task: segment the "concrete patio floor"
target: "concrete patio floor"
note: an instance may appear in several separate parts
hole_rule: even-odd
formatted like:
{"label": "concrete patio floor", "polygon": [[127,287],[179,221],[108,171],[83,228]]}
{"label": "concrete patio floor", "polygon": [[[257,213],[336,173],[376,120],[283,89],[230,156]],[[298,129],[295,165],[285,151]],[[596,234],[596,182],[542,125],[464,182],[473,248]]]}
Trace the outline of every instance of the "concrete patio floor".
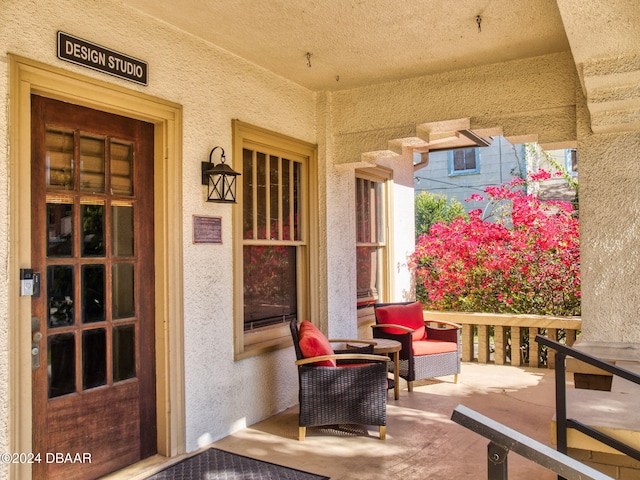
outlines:
{"label": "concrete patio floor", "polygon": [[[212,446],[220,449],[327,476],[333,480],[414,479],[487,479],[486,455],[488,440],[450,421],[453,409],[460,404],[477,411],[542,443],[551,446],[551,421],[554,411],[554,370],[463,363],[459,384],[453,384],[453,376],[414,384],[414,393],[409,393],[403,380],[399,400],[394,400],[392,391],[388,395],[387,441],[379,441],[377,428],[355,428],[343,431],[309,427],[305,442],[298,442],[297,406],[216,442]],[[556,480],[557,475],[511,452],[508,459],[510,479]]]}
{"label": "concrete patio floor", "polygon": [[[463,363],[459,383],[453,384],[453,376],[415,383],[413,392],[409,393],[401,379],[400,399],[396,401],[391,390],[388,395],[387,422],[387,437],[385,441],[379,440],[377,427],[352,426],[347,429],[308,428],[306,441],[298,441],[298,410],[297,406],[235,433],[201,449],[212,447],[266,461],[330,477],[334,480],[414,480],[478,480],[487,478],[487,439],[451,421],[451,414],[456,406],[463,405],[553,448],[551,441],[551,420],[555,412],[554,370],[469,363]],[[158,455],[103,478],[111,480],[142,480],[200,451],[168,460]],[[509,453],[509,480],[557,480],[555,474],[514,453]]]}

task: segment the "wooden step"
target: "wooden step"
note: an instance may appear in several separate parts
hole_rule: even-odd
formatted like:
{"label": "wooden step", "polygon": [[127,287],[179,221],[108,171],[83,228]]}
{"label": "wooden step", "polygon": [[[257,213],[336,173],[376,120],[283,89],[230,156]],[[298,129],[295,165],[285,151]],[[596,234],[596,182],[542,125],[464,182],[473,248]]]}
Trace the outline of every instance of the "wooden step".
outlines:
{"label": "wooden step", "polygon": [[[572,418],[604,433],[640,451],[640,415],[638,391],[623,383],[620,391],[608,392],[604,391],[580,389],[567,389],[567,418]],[[569,448],[573,448],[598,452],[618,454],[621,453],[573,429],[567,429],[567,443]],[[554,414],[552,422],[552,442],[557,444],[556,429],[556,419]]]}
{"label": "wooden step", "polygon": [[[612,392],[632,394],[636,397],[636,402],[640,402],[640,385],[617,376],[613,376],[611,390]],[[640,362],[633,361],[617,361],[616,366],[640,375]]]}

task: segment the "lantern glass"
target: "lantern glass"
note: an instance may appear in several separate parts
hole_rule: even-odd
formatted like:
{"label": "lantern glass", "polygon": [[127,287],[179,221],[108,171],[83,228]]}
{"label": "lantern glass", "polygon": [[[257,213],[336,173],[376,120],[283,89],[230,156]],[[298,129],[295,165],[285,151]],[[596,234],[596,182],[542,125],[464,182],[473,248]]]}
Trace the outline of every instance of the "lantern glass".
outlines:
{"label": "lantern glass", "polygon": [[[236,177],[241,174],[236,172],[225,163],[225,159],[224,150],[220,147],[216,147],[210,152],[210,162],[202,162],[202,183],[207,185],[207,202],[232,203],[236,203]],[[212,160],[213,153],[218,148],[222,150],[221,159],[221,163],[215,165]]]}
{"label": "lantern glass", "polygon": [[207,202],[227,202],[236,203],[236,174],[220,173],[215,173],[213,174],[209,174],[208,179],[208,189]]}

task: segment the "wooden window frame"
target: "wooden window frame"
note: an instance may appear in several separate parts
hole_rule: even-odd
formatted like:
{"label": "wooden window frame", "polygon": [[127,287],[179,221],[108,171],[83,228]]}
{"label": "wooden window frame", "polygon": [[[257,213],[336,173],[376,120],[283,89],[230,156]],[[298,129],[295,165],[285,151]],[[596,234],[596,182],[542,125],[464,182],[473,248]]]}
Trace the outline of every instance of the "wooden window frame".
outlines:
{"label": "wooden window frame", "polygon": [[[390,221],[391,201],[392,171],[383,167],[369,168],[355,171],[356,186],[358,180],[368,180],[380,184],[381,188],[379,194],[380,210],[377,220],[379,222],[378,229],[381,233],[382,239],[374,242],[359,242],[357,234],[358,228],[356,224],[356,247],[374,247],[378,248],[378,275],[377,282],[379,286],[377,293],[377,302],[383,302],[388,300],[391,284],[391,279],[389,263],[391,243]],[[356,211],[356,222],[358,221]]]}
{"label": "wooden window frame", "polygon": [[238,182],[237,193],[238,204],[234,210],[233,218],[234,244],[234,359],[239,360],[290,346],[291,338],[288,324],[284,324],[262,327],[249,331],[244,331],[244,285],[243,246],[248,245],[278,245],[283,244],[296,247],[297,253],[296,275],[297,279],[297,319],[316,320],[318,315],[317,284],[318,261],[317,232],[317,145],[236,120],[232,123],[233,137],[233,157],[236,161],[236,169],[244,175],[242,168],[243,149],[261,147],[284,157],[290,156],[296,159],[304,159],[301,183],[300,232],[300,239],[295,241],[244,239],[243,222],[243,181]]}

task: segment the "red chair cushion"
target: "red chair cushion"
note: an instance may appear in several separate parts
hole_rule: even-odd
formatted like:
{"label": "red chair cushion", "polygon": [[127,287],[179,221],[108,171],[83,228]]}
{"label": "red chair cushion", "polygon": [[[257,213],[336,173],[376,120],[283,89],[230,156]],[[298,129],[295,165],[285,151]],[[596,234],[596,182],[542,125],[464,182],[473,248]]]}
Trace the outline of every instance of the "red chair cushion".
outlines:
{"label": "red chair cushion", "polygon": [[413,356],[421,356],[433,354],[453,352],[457,351],[457,343],[435,340],[422,340],[418,341],[412,341]]}
{"label": "red chair cushion", "polygon": [[[423,317],[422,306],[420,302],[414,302],[406,305],[391,305],[375,308],[376,319],[379,324],[393,324],[402,326],[413,329],[412,339],[414,342],[426,338],[426,330]],[[389,328],[384,328],[381,330],[391,334],[402,334],[407,332],[399,329]]]}
{"label": "red chair cushion", "polygon": [[[306,320],[301,322],[299,329],[299,345],[302,355],[306,358],[308,358],[325,355],[333,355],[334,353],[330,343],[324,334],[314,325]],[[333,359],[314,363],[314,365],[335,367],[337,362]]]}

